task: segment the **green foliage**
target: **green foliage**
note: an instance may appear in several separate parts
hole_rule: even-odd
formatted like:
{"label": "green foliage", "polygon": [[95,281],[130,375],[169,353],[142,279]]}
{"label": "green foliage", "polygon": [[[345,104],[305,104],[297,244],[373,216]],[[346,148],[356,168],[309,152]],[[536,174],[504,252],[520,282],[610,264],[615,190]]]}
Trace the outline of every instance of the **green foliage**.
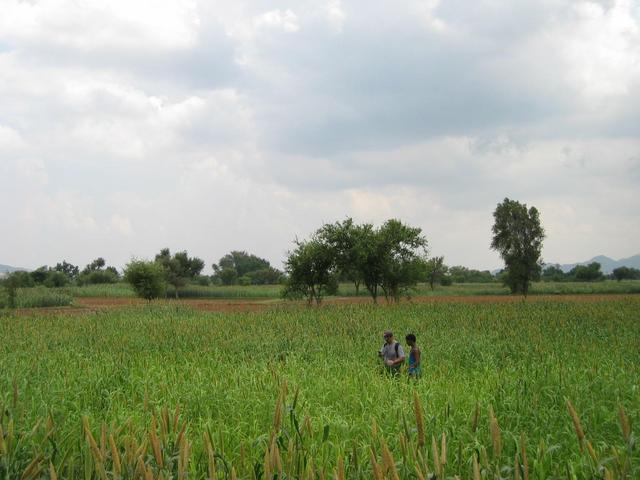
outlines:
{"label": "green foliage", "polygon": [[119,282],[119,275],[111,270],[105,270],[100,270],[86,271],[82,273],[78,276],[77,282],[79,286],[86,285],[113,284]]}
{"label": "green foliage", "polygon": [[74,280],[78,277],[79,273],[79,267],[71,264],[63,260],[62,264],[58,262],[54,268],[55,271],[60,272],[66,275],[69,280]]}
{"label": "green foliage", "polygon": [[217,270],[214,269],[215,275],[220,281],[222,285],[236,285],[238,278],[238,274],[236,269],[232,267],[225,266]]}
{"label": "green foliage", "polygon": [[398,301],[400,297],[414,288],[420,279],[425,277],[425,262],[427,243],[426,237],[422,236],[420,228],[407,226],[397,219],[389,219],[378,230],[366,229],[362,233],[363,248],[363,261],[361,265],[364,284],[375,302],[380,288],[384,292],[385,298]]}
{"label": "green foliage", "polygon": [[35,285],[43,285],[45,282],[49,274],[49,268],[46,266],[42,266],[30,272],[30,276],[31,276]]}
{"label": "green foliage", "polygon": [[294,251],[289,253],[285,265],[285,269],[288,279],[283,292],[284,298],[306,298],[310,305],[314,300],[319,305],[323,297],[336,292],[338,285],[335,261],[332,249],[318,238],[313,238],[308,241],[299,241]]}
{"label": "green foliage", "polygon": [[597,262],[593,262],[587,265],[578,265],[573,268],[568,274],[569,277],[573,278],[577,281],[599,281],[604,280],[604,275],[601,271],[601,264]]}
{"label": "green foliage", "polygon": [[[4,413],[0,419],[6,448],[0,454],[3,478],[20,478],[34,459],[38,478],[50,478],[50,462],[60,478],[114,478],[114,454],[119,453],[123,468],[121,478],[133,478],[137,460],[150,477],[177,478],[176,457],[187,459],[186,478],[211,478],[205,437],[212,438],[217,478],[229,479],[232,467],[238,478],[263,478],[268,459],[281,459],[282,476],[272,469],[270,478],[332,478],[342,460],[348,480],[374,479],[371,456],[380,464],[386,447],[400,479],[415,479],[417,465],[425,478],[473,479],[473,459],[480,457],[482,479],[516,478],[515,467],[524,478],[523,443],[526,447],[529,479],[592,479],[613,478],[640,479],[640,451],[635,443],[640,422],[640,397],[636,388],[640,374],[640,297],[601,301],[536,301],[501,303],[404,303],[380,309],[365,305],[313,309],[279,308],[262,313],[224,314],[155,305],[79,315],[0,316],[0,404]],[[422,350],[423,379],[414,383],[377,374],[376,352],[388,327],[400,336],[413,331]],[[586,436],[579,442],[565,401],[571,401]],[[415,403],[421,408],[426,445],[420,447]],[[183,427],[190,449],[180,449],[177,439]],[[92,451],[82,416],[97,445]],[[314,477],[295,469],[313,466]],[[437,474],[434,459],[446,458]],[[156,457],[152,444],[157,436],[160,454]]]}
{"label": "green foliage", "polygon": [[51,270],[48,275],[44,283],[45,286],[50,288],[63,287],[69,284],[70,280],[68,276],[64,273],[60,271]]}
{"label": "green foliage", "polygon": [[125,281],[119,281],[118,283],[112,284],[80,285],[70,285],[60,289],[60,290],[74,297],[99,297],[108,298],[121,297],[126,298],[135,297],[136,295],[130,285]]}
{"label": "green foliage", "polygon": [[560,267],[561,266],[557,265],[549,265],[545,267],[542,273],[542,280],[547,281],[551,281],[558,282],[566,280],[568,277]]}
{"label": "green foliage", "polygon": [[340,277],[352,282],[354,284],[357,294],[360,286],[363,281],[363,271],[362,267],[366,254],[366,234],[371,231],[372,227],[370,224],[356,225],[350,217],[342,222],[336,222],[332,224],[325,224],[318,230],[317,235],[319,240],[331,248],[334,257],[337,270]]}
{"label": "green foliage", "polygon": [[448,271],[448,267],[444,263],[444,256],[434,257],[430,259],[426,262],[426,278],[431,288],[433,291],[435,283],[441,283],[445,277]]}
{"label": "green foliage", "polygon": [[262,269],[248,272],[245,276],[250,279],[250,284],[255,285],[274,285],[279,284],[283,282],[283,273],[277,269],[271,267]]}
{"label": "green foliage", "polygon": [[37,287],[17,289],[16,293],[15,306],[18,308],[36,308],[55,307],[68,306],[72,304],[73,300],[72,296],[62,292],[41,286],[37,286]]}
{"label": "green foliage", "polygon": [[639,269],[622,266],[614,269],[612,273],[612,277],[618,281],[627,280],[640,279],[640,271]]}
{"label": "green foliage", "polygon": [[233,251],[219,259],[219,263],[211,265],[214,271],[215,281],[218,281],[224,285],[233,285],[237,283],[243,285],[247,285],[247,277],[249,280],[249,284],[257,285],[264,284],[276,284],[280,283],[282,276],[282,272],[272,267],[267,260],[248,253],[244,251]]}
{"label": "green foliage", "polygon": [[135,260],[129,263],[125,268],[124,275],[125,280],[129,283],[139,297],[150,301],[163,295],[166,289],[165,270],[159,262],[154,262]]}
{"label": "green foliage", "polygon": [[99,257],[86,266],[77,278],[78,285],[95,285],[115,283],[119,281],[119,273],[115,267],[109,266],[105,268],[106,263],[103,257]]}
{"label": "green foliage", "polygon": [[490,283],[496,280],[489,270],[481,271],[461,266],[453,266],[448,268],[446,277],[450,279],[452,283]]}
{"label": "green foliage", "polygon": [[[16,302],[17,290],[20,285],[20,276],[16,273],[25,273],[23,272],[14,272],[9,274],[6,278],[2,280],[2,285],[4,289],[5,293],[6,300],[3,299],[2,304],[3,308],[5,305],[9,308],[16,308]],[[31,277],[29,275],[28,278],[32,281]]]}
{"label": "green foliage", "polygon": [[167,283],[173,286],[176,298],[179,296],[178,292],[180,288],[185,286],[188,280],[193,280],[198,276],[204,267],[204,262],[197,257],[189,258],[186,251],[178,252],[171,257],[170,249],[166,248],[156,255],[155,260],[164,270]]}
{"label": "green foliage", "polygon": [[27,288],[35,286],[35,282],[29,272],[21,271],[16,271],[7,275],[6,279],[11,281],[16,288]]}
{"label": "green foliage", "polygon": [[493,235],[491,248],[498,251],[506,264],[506,275],[505,280],[512,293],[520,293],[526,296],[532,281],[539,278],[541,270],[541,256],[542,244],[545,234],[540,222],[539,214],[536,208],[532,207],[527,210],[527,206],[516,201],[506,198],[503,202],[497,206],[494,212],[494,224],[492,228]]}

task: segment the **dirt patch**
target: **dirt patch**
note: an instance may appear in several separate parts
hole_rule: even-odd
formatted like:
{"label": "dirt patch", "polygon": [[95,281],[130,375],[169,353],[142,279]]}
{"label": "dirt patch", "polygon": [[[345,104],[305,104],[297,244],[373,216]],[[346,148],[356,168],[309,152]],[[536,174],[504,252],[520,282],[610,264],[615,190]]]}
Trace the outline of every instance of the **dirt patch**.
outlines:
{"label": "dirt patch", "polygon": [[[494,303],[543,302],[597,302],[630,298],[640,298],[638,295],[620,294],[584,294],[580,295],[539,295],[529,296],[525,301],[521,296],[499,295],[441,296],[419,296],[401,300],[402,303],[426,304],[445,303],[489,304]],[[198,310],[212,312],[258,312],[273,308],[296,308],[304,306],[306,302],[292,302],[279,299],[165,299],[154,301],[154,304],[177,306],[178,305],[194,308]],[[55,307],[32,309],[19,309],[15,312],[20,315],[47,314],[83,314],[145,304],[146,300],[135,298],[80,297],[73,300],[75,305],[67,307]],[[323,305],[371,304],[372,300],[368,297],[331,297],[324,300]],[[383,298],[378,301],[383,306],[388,304]]]}

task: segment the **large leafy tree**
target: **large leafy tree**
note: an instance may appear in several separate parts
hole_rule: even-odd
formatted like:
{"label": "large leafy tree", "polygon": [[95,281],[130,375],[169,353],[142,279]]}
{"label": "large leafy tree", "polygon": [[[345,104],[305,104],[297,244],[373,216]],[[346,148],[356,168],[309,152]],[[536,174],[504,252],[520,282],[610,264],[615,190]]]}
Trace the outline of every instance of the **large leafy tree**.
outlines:
{"label": "large leafy tree", "polygon": [[420,228],[407,226],[397,219],[390,219],[377,229],[369,228],[363,229],[361,239],[361,260],[359,266],[365,286],[376,304],[380,291],[384,294],[387,300],[392,299],[398,301],[401,295],[409,292],[425,274],[425,260],[427,244],[427,240],[422,234]]}
{"label": "large leafy tree", "polygon": [[283,293],[286,298],[306,298],[309,305],[315,300],[316,304],[320,304],[322,299],[325,295],[334,293],[338,290],[335,259],[331,248],[319,239],[315,237],[308,241],[297,241],[295,249],[289,253],[285,265],[285,270],[287,274],[287,282]]}
{"label": "large leafy tree", "polygon": [[531,281],[539,279],[542,266],[541,253],[543,240],[545,236],[544,230],[541,224],[538,210],[534,207],[527,208],[526,204],[505,198],[503,202],[498,204],[493,214],[494,218],[493,233],[491,248],[499,252],[506,265],[505,283],[509,286],[512,293],[527,295]]}
{"label": "large leafy tree", "polygon": [[332,250],[336,265],[341,277],[347,279],[354,284],[357,296],[359,293],[359,289],[363,281],[362,264],[366,254],[366,245],[365,241],[369,238],[366,234],[372,230],[371,224],[356,225],[350,217],[342,222],[338,222],[323,225],[317,232],[318,239],[329,246]]}
{"label": "large leafy tree", "polygon": [[214,274],[223,285],[230,285],[238,283],[239,279],[243,278],[253,284],[278,283],[281,276],[281,272],[271,266],[269,261],[244,251],[232,251],[222,257],[218,263],[212,265]]}
{"label": "large leafy tree", "polygon": [[425,269],[427,241],[419,227],[411,227],[396,219],[390,219],[379,228],[376,235],[378,247],[377,251],[380,255],[379,260],[382,267],[381,287],[387,300],[392,299],[397,302],[401,296],[409,293],[425,275]]}
{"label": "large leafy tree", "polygon": [[179,298],[179,289],[185,286],[188,280],[191,280],[198,276],[204,267],[204,261],[196,257],[189,257],[186,251],[178,252],[172,256],[169,248],[164,248],[156,255],[155,260],[158,264],[162,266],[164,270],[167,283],[173,286],[175,297]]}

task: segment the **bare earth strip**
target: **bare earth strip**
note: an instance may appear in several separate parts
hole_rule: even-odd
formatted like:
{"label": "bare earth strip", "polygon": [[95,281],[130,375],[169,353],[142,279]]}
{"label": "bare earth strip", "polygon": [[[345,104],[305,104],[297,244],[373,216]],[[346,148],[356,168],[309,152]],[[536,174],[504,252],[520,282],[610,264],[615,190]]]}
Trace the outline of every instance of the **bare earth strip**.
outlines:
{"label": "bare earth strip", "polygon": [[[438,303],[465,303],[478,304],[528,302],[597,302],[630,298],[638,298],[638,295],[628,294],[580,294],[578,295],[539,295],[531,296],[524,300],[521,296],[498,295],[442,296],[420,296],[409,299],[401,299],[403,303],[433,304]],[[224,312],[257,312],[276,307],[299,307],[307,304],[303,302],[294,302],[277,299],[165,299],[154,301],[154,304],[191,307],[201,311]],[[126,307],[147,304],[144,299],[129,298],[81,297],[74,299],[74,306],[64,307],[55,307],[32,309],[19,309],[15,312],[21,315],[45,314],[79,314],[102,311]],[[373,303],[369,297],[332,297],[324,300],[322,304],[331,305],[366,304]],[[378,301],[382,307],[387,304],[383,298]]]}

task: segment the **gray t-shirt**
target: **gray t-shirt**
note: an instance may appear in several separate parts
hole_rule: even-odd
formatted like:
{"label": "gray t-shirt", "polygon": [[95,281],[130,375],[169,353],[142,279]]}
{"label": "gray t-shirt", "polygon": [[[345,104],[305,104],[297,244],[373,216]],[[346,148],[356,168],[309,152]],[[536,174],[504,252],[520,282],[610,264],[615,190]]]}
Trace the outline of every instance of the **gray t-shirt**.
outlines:
{"label": "gray t-shirt", "polygon": [[[385,342],[380,351],[385,362],[388,360],[395,360],[401,357],[405,357],[404,351],[401,345],[396,341],[392,342],[394,343],[389,344]],[[396,344],[398,345],[397,354],[396,353]]]}

